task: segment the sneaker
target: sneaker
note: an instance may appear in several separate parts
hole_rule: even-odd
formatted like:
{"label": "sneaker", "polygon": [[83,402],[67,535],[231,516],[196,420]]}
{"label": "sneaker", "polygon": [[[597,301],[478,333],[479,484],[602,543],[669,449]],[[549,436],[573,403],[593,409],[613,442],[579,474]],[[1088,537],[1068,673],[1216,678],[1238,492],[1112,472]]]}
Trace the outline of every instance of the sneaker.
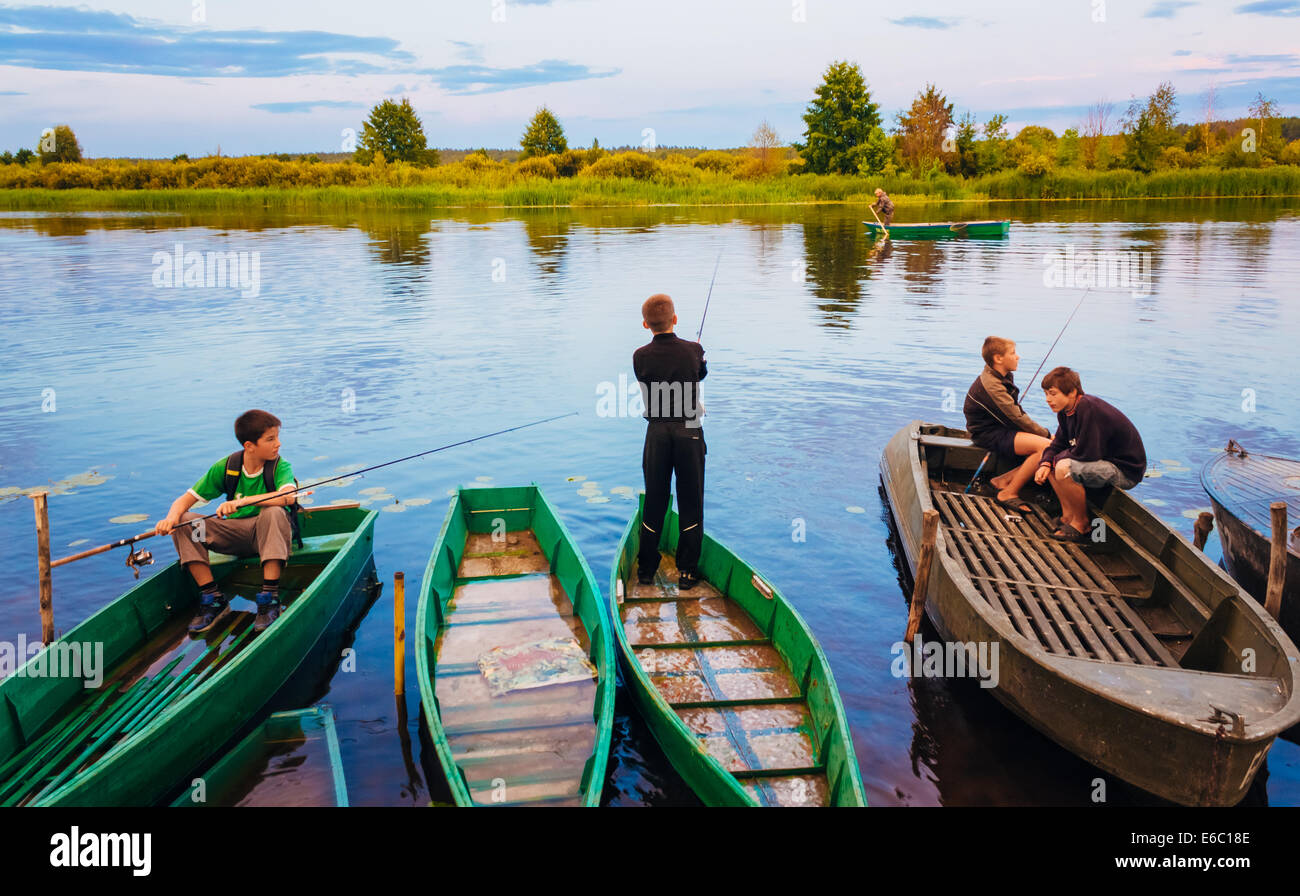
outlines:
{"label": "sneaker", "polygon": [[189,624],[188,628],[189,634],[200,634],[212,628],[227,609],[227,604],[220,592],[216,594],[202,599],[194,617]]}
{"label": "sneaker", "polygon": [[682,572],[679,577],[678,586],[678,591],[687,591],[692,589],[701,582],[699,575],[695,573]]}
{"label": "sneaker", "polygon": [[252,630],[256,633],[261,632],[268,628],[279,616],[282,608],[277,599],[266,592],[260,592],[256,595],[257,611]]}

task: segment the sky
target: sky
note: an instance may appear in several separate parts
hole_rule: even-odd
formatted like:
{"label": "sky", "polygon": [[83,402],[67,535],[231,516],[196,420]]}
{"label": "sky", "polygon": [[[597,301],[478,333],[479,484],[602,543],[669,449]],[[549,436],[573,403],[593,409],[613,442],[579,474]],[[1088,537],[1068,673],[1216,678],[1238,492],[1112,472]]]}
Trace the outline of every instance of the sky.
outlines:
{"label": "sky", "polygon": [[1241,117],[1258,91],[1278,102],[1282,115],[1300,115],[1300,0],[1065,0],[979,3],[925,0],[903,4],[842,0],[371,0],[361,3],[229,0],[143,0],[115,3],[0,5],[0,149],[34,148],[43,128],[72,125],[87,156],[170,157],[174,155],[340,152],[375,102],[408,96],[433,147],[515,149],[531,115],[544,104],[558,116],[572,145],[674,145],[722,148],[745,145],[761,120],[769,121],[785,143],[802,139],[805,109],[829,64],[843,59],[858,63],[888,124],[929,81],[982,122],[997,112],[1008,116],[1012,133],[1028,123],[1060,130],[1081,125],[1088,106],[1103,99],[1115,105],[1115,123],[1133,96],[1145,96],[1167,79],[1178,89],[1180,121],[1201,120],[1208,88],[1215,88],[1215,118]]}

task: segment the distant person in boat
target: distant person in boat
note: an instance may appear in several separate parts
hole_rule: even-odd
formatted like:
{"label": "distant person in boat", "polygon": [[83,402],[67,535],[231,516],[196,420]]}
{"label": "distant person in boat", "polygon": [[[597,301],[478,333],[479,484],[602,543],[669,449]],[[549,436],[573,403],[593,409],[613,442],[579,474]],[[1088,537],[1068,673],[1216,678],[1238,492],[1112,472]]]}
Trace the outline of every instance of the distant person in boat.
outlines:
{"label": "distant person in boat", "polygon": [[1057,414],[1059,426],[1051,443],[1044,451],[1034,480],[1040,484],[1049,480],[1062,505],[1061,525],[1051,536],[1057,540],[1083,543],[1088,541],[1089,523],[1085,488],[1117,487],[1127,490],[1134,488],[1144,477],[1147,462],[1144,446],[1136,427],[1125,415],[1104,400],[1083,392],[1079,375],[1068,367],[1056,367],[1043,378],[1042,385],[1048,405]]}
{"label": "distant person in boat", "polygon": [[892,201],[884,190],[880,188],[876,188],[874,192],[876,197],[876,202],[872,204],[871,208],[878,213],[882,223],[885,227],[891,226],[895,208]]}
{"label": "distant person in boat", "polygon": [[698,567],[703,538],[703,496],[706,447],[701,427],[703,408],[699,401],[699,382],[708,375],[702,345],[679,338],[673,331],[678,320],[671,297],[656,293],[642,305],[643,326],[654,334],[650,343],[634,351],[633,366],[646,410],[647,427],[642,459],[646,496],[640,538],[638,582],[651,585],[660,563],[659,544],[671,491],[671,480],[675,475],[680,529],[675,561],[679,574],[678,590],[690,590],[699,582]]}
{"label": "distant person in boat", "polygon": [[[296,508],[298,493],[261,500],[265,495],[295,489],[291,464],[280,458],[279,419],[264,410],[248,410],[235,421],[235,436],[243,449],[215,462],[193,487],[176,499],[165,518],[155,524],[158,535],[171,534],[180,560],[200,589],[200,604],[188,630],[195,635],[211,629],[228,605],[215,580],[210,567],[209,550],[240,557],[258,556],[262,563],[262,585],[256,596],[257,614],[254,624],[255,631],[265,630],[280,614],[279,585],[281,572],[290,552],[293,529],[291,514]],[[217,508],[217,517],[194,525],[182,525],[200,515],[188,511],[194,504],[224,495],[226,500]]]}
{"label": "distant person in boat", "polygon": [[994,478],[990,482],[999,490],[996,500],[1009,509],[1022,514],[1031,512],[1030,506],[1019,497],[1020,491],[1034,475],[1042,459],[1042,452],[1050,443],[1050,432],[1036,422],[1024,411],[1019,402],[1020,391],[1014,380],[1014,372],[1018,367],[1019,359],[1015,341],[989,335],[985,340],[981,352],[986,365],[968,390],[963,407],[968,431],[974,443],[989,452],[1017,463],[1017,468]]}

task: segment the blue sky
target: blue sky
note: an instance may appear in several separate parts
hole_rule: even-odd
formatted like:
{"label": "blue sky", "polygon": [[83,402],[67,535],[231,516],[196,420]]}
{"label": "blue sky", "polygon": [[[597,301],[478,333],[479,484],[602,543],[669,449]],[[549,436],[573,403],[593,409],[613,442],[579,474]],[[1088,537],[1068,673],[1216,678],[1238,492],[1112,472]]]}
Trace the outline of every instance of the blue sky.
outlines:
{"label": "blue sky", "polygon": [[410,97],[434,146],[512,148],[538,105],[555,111],[573,144],[638,145],[651,133],[659,144],[723,147],[743,145],[761,119],[769,120],[785,141],[802,137],[801,115],[830,61],[857,61],[889,120],[929,81],[981,120],[1004,113],[1014,125],[1078,126],[1089,104],[1105,98],[1114,104],[1116,121],[1132,94],[1145,95],[1166,79],[1176,84],[1182,120],[1200,119],[1206,91],[1214,84],[1216,117],[1240,116],[1258,90],[1279,102],[1283,114],[1300,114],[1300,0],[1064,0],[973,4],[938,0],[907,4],[833,0],[435,0],[424,2],[307,3],[240,0],[144,0],[137,2],[0,6],[0,149],[35,145],[43,128],[68,122],[91,157],[224,153],[336,151],[374,103],[385,97]]}

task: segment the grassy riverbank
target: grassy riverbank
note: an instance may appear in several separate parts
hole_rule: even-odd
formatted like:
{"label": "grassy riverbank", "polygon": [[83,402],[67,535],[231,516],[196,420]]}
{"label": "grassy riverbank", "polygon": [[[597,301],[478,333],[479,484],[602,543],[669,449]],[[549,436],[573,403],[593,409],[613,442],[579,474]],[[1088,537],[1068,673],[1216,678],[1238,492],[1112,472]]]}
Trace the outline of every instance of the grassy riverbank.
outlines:
{"label": "grassy riverbank", "polygon": [[15,210],[77,210],[104,209],[174,211],[233,208],[315,209],[398,208],[696,205],[748,205],[829,202],[871,202],[874,187],[883,186],[902,206],[921,201],[1048,199],[1103,199],[1300,196],[1300,166],[1283,165],[1261,168],[1168,170],[1147,174],[1129,170],[1054,169],[1036,177],[1014,170],[968,179],[942,174],[917,179],[905,174],[874,177],[781,173],[755,177],[740,171],[716,170],[684,160],[647,160],[643,163],[610,166],[565,177],[536,174],[525,166],[494,162],[462,162],[425,169],[396,163],[376,169],[352,164],[257,160],[258,166],[243,164],[246,160],[214,160],[228,163],[220,173],[232,184],[216,186],[215,164],[204,174],[196,163],[155,162],[45,166],[81,170],[41,171],[0,180],[0,208]]}

